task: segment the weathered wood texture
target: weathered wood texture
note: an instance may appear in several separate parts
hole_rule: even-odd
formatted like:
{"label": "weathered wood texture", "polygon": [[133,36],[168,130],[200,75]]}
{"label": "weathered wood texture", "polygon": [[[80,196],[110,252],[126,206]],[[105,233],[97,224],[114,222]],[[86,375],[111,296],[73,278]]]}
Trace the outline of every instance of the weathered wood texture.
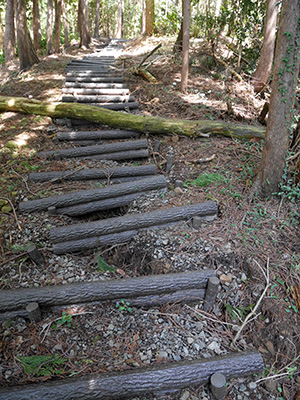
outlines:
{"label": "weathered wood texture", "polygon": [[56,305],[64,305],[80,303],[88,303],[96,301],[113,300],[119,300],[127,298],[134,298],[144,296],[148,296],[159,295],[192,289],[205,289],[209,278],[215,275],[214,270],[203,270],[190,272],[145,276],[134,278],[115,279],[111,280],[94,282],[77,283],[66,285],[48,286],[40,288],[27,288],[14,290],[4,290],[0,291],[0,308],[2,312],[24,309],[30,303],[36,302],[42,307],[48,307]]}
{"label": "weathered wood texture", "polygon": [[70,141],[91,140],[104,140],[108,139],[110,140],[117,139],[136,138],[140,138],[140,133],[128,130],[99,130],[97,131],[80,131],[64,132],[64,131],[56,133],[56,138],[61,141]]}
{"label": "weathered wood texture", "polygon": [[109,102],[113,103],[124,102],[128,103],[131,102],[135,102],[135,97],[131,95],[77,95],[71,96],[73,95],[69,95],[67,96],[62,96],[62,101],[65,102],[89,103],[102,103]]}
{"label": "weathered wood texture", "polygon": [[129,95],[129,89],[123,88],[118,89],[114,88],[64,88],[63,90],[62,88],[62,93],[71,94],[75,96],[78,95],[108,95],[112,96],[117,95]]}
{"label": "weathered wood texture", "polygon": [[[48,103],[26,98],[20,98],[5,96],[0,96],[0,112],[10,111],[38,115],[46,115],[55,118],[66,118],[87,120],[114,128],[125,129],[131,129],[138,132],[156,134],[176,134],[181,136],[198,137],[209,134],[214,135],[221,135],[236,138],[249,138],[256,137],[263,138],[265,133],[265,128],[241,124],[236,124],[219,121],[197,120],[193,121],[172,119],[125,113],[117,113],[111,110],[105,109],[99,107],[75,103]],[[125,104],[130,107],[130,103]]]}
{"label": "weathered wood texture", "polygon": [[53,206],[57,208],[64,207],[70,207],[76,204],[81,204],[89,202],[98,201],[115,198],[129,194],[164,188],[166,187],[166,178],[161,175],[153,178],[146,178],[142,180],[124,183],[107,187],[88,190],[84,190],[67,194],[54,196],[46,198],[20,202],[19,207],[20,212],[44,211]]}
{"label": "weathered wood texture", "polygon": [[110,84],[117,83],[123,83],[124,81],[125,80],[121,77],[102,76],[94,77],[76,77],[68,76],[70,77],[66,77],[66,85],[67,87],[67,83],[101,83],[99,84],[106,83],[112,83]]}
{"label": "weathered wood texture", "polygon": [[4,400],[37,400],[41,399],[46,400],[101,400],[120,399],[135,396],[139,396],[148,395],[159,392],[166,392],[205,384],[209,383],[210,377],[215,373],[220,373],[225,375],[227,379],[232,378],[236,378],[261,372],[264,367],[263,359],[260,353],[256,351],[243,352],[233,353],[221,356],[204,359],[171,363],[134,370],[94,375],[87,375],[83,377],[71,378],[65,380],[42,383],[4,389],[0,391],[0,397]]}
{"label": "weathered wood texture", "polygon": [[120,196],[103,200],[97,201],[87,202],[87,203],[70,206],[68,207],[56,208],[56,214],[62,214],[70,216],[75,216],[84,215],[92,213],[106,210],[110,210],[127,206],[135,200],[143,195],[147,194],[149,191],[144,191],[142,192],[136,192],[128,195]]}
{"label": "weathered wood texture", "polygon": [[216,202],[210,201],[202,203],[185,206],[163,209],[141,214],[132,214],[100,221],[96,221],[88,223],[78,224],[65,227],[53,228],[50,231],[50,238],[53,243],[76,240],[84,238],[92,237],[131,230],[140,229],[153,226],[163,225],[171,222],[175,222],[185,220],[197,215],[205,217],[210,216],[215,216],[217,213],[217,206]]}
{"label": "weathered wood texture", "polygon": [[140,140],[135,140],[116,143],[103,144],[99,145],[89,146],[78,148],[74,148],[57,150],[45,151],[38,153],[38,156],[57,159],[78,157],[98,155],[102,154],[106,154],[140,149],[146,149],[148,146],[148,142],[145,138]]}
{"label": "weathered wood texture", "polygon": [[[140,105],[139,102],[125,102],[121,103],[106,103],[90,104],[93,106],[101,108],[108,110],[115,111],[132,110],[136,110],[138,109]],[[84,104],[82,103],[75,103],[78,104]],[[72,103],[70,104],[75,104],[73,103]]]}
{"label": "weathered wood texture", "polygon": [[118,244],[118,245],[123,244],[129,242],[132,238],[138,234],[138,230],[130,230],[128,231],[98,236],[99,237],[91,237],[72,241],[68,241],[57,243],[53,245],[53,252],[58,255],[75,252],[87,250],[91,249],[96,248]]}
{"label": "weathered wood texture", "polygon": [[76,170],[59,171],[41,172],[34,172],[29,174],[30,181],[37,183],[45,182],[49,181],[58,180],[65,181],[88,180],[102,179],[109,180],[113,178],[128,177],[155,175],[157,172],[157,168],[155,164],[149,164],[149,165],[117,167],[115,168],[105,168],[91,169],[87,168]]}
{"label": "weathered wood texture", "polygon": [[77,158],[85,159],[98,160],[113,160],[117,161],[122,160],[130,160],[134,159],[147,158],[149,157],[149,153],[148,149],[141,149],[139,150],[130,150],[122,152],[117,152],[105,154],[100,154],[88,156],[88,155]]}
{"label": "weathered wood texture", "polygon": [[127,85],[120,83],[104,83],[98,82],[100,83],[94,82],[96,83],[90,82],[65,82],[65,87],[68,88],[85,88],[104,89],[120,89],[127,88]]}

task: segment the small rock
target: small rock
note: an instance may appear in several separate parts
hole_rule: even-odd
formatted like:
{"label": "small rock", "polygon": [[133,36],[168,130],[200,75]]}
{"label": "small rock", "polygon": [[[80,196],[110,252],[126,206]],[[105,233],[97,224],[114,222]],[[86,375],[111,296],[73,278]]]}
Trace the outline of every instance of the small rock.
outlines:
{"label": "small rock", "polygon": [[220,283],[223,284],[227,283],[231,283],[233,278],[232,275],[221,274],[219,278],[220,279]]}
{"label": "small rock", "polygon": [[177,187],[174,189],[174,193],[178,195],[179,195],[183,194],[183,190],[179,187]]}
{"label": "small rock", "polygon": [[248,388],[251,390],[253,390],[257,388],[257,384],[255,382],[251,382],[248,384]]}
{"label": "small rock", "polygon": [[182,400],[188,400],[190,398],[190,394],[188,390],[185,390],[182,394],[179,399]]}
{"label": "small rock", "polygon": [[221,351],[219,343],[215,342],[210,343],[207,347],[209,350],[214,351],[217,355],[218,353],[218,355],[222,353],[222,351]]}
{"label": "small rock", "polygon": [[188,337],[187,340],[188,344],[192,344],[194,341],[195,340],[191,337]]}

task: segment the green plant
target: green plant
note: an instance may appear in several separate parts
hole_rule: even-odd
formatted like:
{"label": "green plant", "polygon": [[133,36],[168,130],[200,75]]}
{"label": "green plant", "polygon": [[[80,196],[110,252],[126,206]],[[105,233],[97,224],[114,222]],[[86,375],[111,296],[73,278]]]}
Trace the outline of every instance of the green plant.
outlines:
{"label": "green plant", "polygon": [[225,180],[224,176],[223,176],[218,173],[206,173],[199,175],[195,180],[190,183],[198,187],[205,187],[210,185],[213,183],[215,183],[224,182]]}
{"label": "green plant", "polygon": [[21,364],[25,373],[29,375],[42,376],[46,376],[57,375],[62,374],[63,370],[57,368],[63,365],[68,359],[61,358],[57,355],[37,355],[35,356],[29,356],[19,357],[18,360]]}
{"label": "green plant", "polygon": [[115,272],[115,268],[109,265],[98,255],[97,254],[97,259],[98,269],[99,271],[108,272]]}
{"label": "green plant", "polygon": [[131,313],[132,312],[132,308],[130,306],[130,302],[126,301],[123,298],[121,301],[116,303],[116,307],[119,311],[124,312],[122,311]]}
{"label": "green plant", "polygon": [[72,314],[69,314],[65,311],[63,311],[62,316],[61,318],[57,320],[55,324],[52,325],[52,328],[57,329],[59,329],[59,327],[65,324],[69,327],[71,327],[72,319]]}

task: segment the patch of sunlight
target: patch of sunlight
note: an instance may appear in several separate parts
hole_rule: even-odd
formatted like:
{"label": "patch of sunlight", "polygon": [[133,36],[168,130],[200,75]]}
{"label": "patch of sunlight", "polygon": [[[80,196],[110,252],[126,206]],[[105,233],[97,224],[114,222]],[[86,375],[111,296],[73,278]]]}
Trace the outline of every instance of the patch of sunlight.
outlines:
{"label": "patch of sunlight", "polygon": [[15,99],[11,98],[12,99],[9,99],[7,103],[9,107],[10,105],[10,107],[14,106],[15,102]]}
{"label": "patch of sunlight", "polygon": [[37,135],[33,135],[28,133],[23,132],[15,137],[14,142],[20,147],[27,145],[28,140]]}
{"label": "patch of sunlight", "polygon": [[5,126],[4,124],[0,124],[0,130],[3,130]]}

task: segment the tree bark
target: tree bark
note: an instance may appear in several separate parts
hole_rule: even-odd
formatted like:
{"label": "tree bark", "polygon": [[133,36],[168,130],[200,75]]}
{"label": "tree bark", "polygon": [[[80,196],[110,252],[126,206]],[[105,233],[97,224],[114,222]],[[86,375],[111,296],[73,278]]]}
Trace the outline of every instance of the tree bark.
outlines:
{"label": "tree bark", "polygon": [[115,143],[104,144],[100,145],[88,146],[81,148],[75,148],[56,150],[46,151],[38,153],[38,156],[43,157],[58,159],[67,158],[77,157],[90,156],[104,154],[121,152],[122,151],[144,149],[148,147],[148,143],[147,139],[141,139],[137,140]]}
{"label": "tree bark", "polygon": [[47,48],[46,53],[47,55],[51,55],[53,51],[53,21],[53,0],[47,0],[47,27],[46,34]]}
{"label": "tree bark", "polygon": [[64,30],[64,48],[66,48],[70,46],[69,37],[69,29],[68,22],[66,14],[66,7],[65,0],[62,0],[62,18]]}
{"label": "tree bark", "polygon": [[34,47],[37,53],[39,52],[39,21],[38,4],[38,0],[33,0],[32,20],[33,30],[33,39]]}
{"label": "tree bark", "polygon": [[66,85],[67,87],[70,82],[79,83],[123,83],[124,79],[122,77],[104,76],[106,75],[100,76],[86,76],[86,74],[82,76],[69,76],[72,74],[67,74],[66,79]]}
{"label": "tree bark", "polygon": [[103,235],[131,230],[141,229],[180,221],[191,218],[194,216],[200,216],[204,217],[211,216],[216,216],[217,212],[217,204],[212,201],[202,203],[160,210],[139,214],[127,215],[95,222],[73,225],[66,227],[52,228],[50,231],[50,240],[54,243],[77,240],[83,238],[93,237]]}
{"label": "tree bark", "polygon": [[47,307],[80,303],[88,303],[97,301],[118,300],[125,298],[133,298],[150,295],[172,293],[179,290],[196,289],[205,289],[209,278],[215,275],[214,270],[208,269],[190,272],[143,276],[135,278],[130,278],[106,280],[102,280],[95,282],[77,283],[66,285],[49,286],[38,288],[26,288],[14,290],[2,290],[0,293],[0,307],[1,311],[12,311],[26,308],[27,303],[37,302],[42,307]]}
{"label": "tree bark", "polygon": [[126,88],[117,89],[91,88],[62,88],[62,93],[66,94],[70,94],[74,96],[81,95],[108,95],[112,96],[117,95],[123,96],[125,95],[129,97],[125,97],[127,98],[131,98],[133,102],[134,100],[134,96],[129,96],[130,91]]}
{"label": "tree bark", "polygon": [[6,2],[5,19],[5,33],[4,44],[5,62],[8,63],[13,60],[14,60],[15,56],[15,33],[14,12],[14,0],[7,0]]}
{"label": "tree bark", "polygon": [[60,43],[61,25],[62,5],[62,0],[55,0],[55,32],[54,45],[54,49],[55,53],[59,53],[60,51]]}
{"label": "tree bark", "polygon": [[122,103],[135,102],[135,97],[132,95],[123,95],[125,96],[119,95],[92,95],[84,94],[82,95],[78,94],[78,95],[71,96],[73,95],[68,95],[62,96],[62,101],[65,102],[89,103]]}
{"label": "tree bark", "polygon": [[89,47],[91,41],[90,28],[90,26],[88,16],[89,15],[88,10],[88,0],[79,0],[78,9],[78,25],[80,36],[80,47],[90,48]]}
{"label": "tree bark", "polygon": [[103,130],[99,131],[77,131],[67,132],[61,131],[56,134],[56,139],[60,141],[73,141],[77,142],[83,140],[92,140],[99,141],[108,139],[109,140],[120,139],[135,138],[139,138],[140,134],[137,132],[126,130]]}
{"label": "tree bark", "polygon": [[190,0],[183,0],[183,45],[182,58],[181,81],[181,92],[185,92],[187,89],[188,80],[189,66],[189,37],[190,31],[189,33],[190,27]]}
{"label": "tree bark", "polygon": [[95,20],[94,33],[94,38],[99,38],[99,34],[100,20],[100,0],[96,0]]}
{"label": "tree bark", "polygon": [[60,171],[40,172],[34,172],[29,174],[29,178],[31,182],[39,183],[53,181],[65,181],[88,180],[101,180],[101,179],[109,181],[112,179],[122,178],[124,177],[129,178],[133,178],[137,176],[142,176],[146,177],[156,175],[157,171],[157,167],[153,164],[146,165],[125,167],[90,169],[86,168],[77,170]]}
{"label": "tree bark", "polygon": [[34,399],[53,400],[51,399],[60,400],[70,399],[77,400],[103,400],[118,399],[130,397],[136,397],[161,392],[168,392],[194,386],[198,386],[209,383],[210,377],[215,373],[220,373],[226,376],[227,379],[241,377],[261,372],[264,367],[263,359],[260,353],[256,351],[251,351],[247,352],[240,352],[204,359],[171,363],[133,370],[94,375],[89,375],[72,379],[35,384],[0,390],[0,396],[6,400]]}
{"label": "tree bark", "polygon": [[19,54],[20,68],[21,71],[29,69],[32,65],[39,62],[39,60],[33,45],[29,32],[27,25],[26,8],[26,0],[16,0],[16,11],[17,31],[18,53]]}
{"label": "tree bark", "polygon": [[289,143],[289,136],[293,115],[293,108],[295,92],[299,71],[299,47],[300,25],[299,21],[300,15],[300,3],[296,0],[288,2],[283,2],[279,25],[278,39],[275,56],[275,65],[272,84],[272,93],[271,93],[269,114],[266,133],[266,138],[263,150],[262,158],[256,179],[251,191],[251,196],[256,194],[262,197],[265,197],[277,192],[284,172],[286,156],[288,151]]}
{"label": "tree bark", "polygon": [[127,87],[127,85],[120,83],[100,83],[94,82],[96,83],[90,82],[65,82],[65,88],[75,88],[73,89],[80,88],[86,88],[105,89],[119,89],[119,90],[128,88]]}
{"label": "tree bark", "polygon": [[154,14],[155,4],[155,0],[145,0],[145,32],[147,36],[151,36],[153,34],[154,28]]}
{"label": "tree bark", "polygon": [[275,43],[276,33],[277,20],[279,9],[279,4],[277,0],[267,0],[266,9],[266,13],[264,25],[264,36],[262,49],[260,59],[256,70],[252,76],[252,82],[255,92],[257,93],[263,90],[266,85],[268,84],[271,74],[274,56]]}
{"label": "tree bark", "polygon": [[89,190],[84,190],[67,194],[55,196],[23,202],[20,202],[19,207],[20,212],[34,212],[46,210],[50,207],[62,208],[71,207],[74,205],[102,201],[109,199],[116,199],[122,196],[146,191],[162,189],[166,187],[166,178],[163,176],[159,176],[152,178],[146,178],[143,180],[123,183],[102,188]]}
{"label": "tree bark", "polygon": [[[220,121],[195,120],[197,121],[180,120],[125,113],[117,113],[113,111],[94,106],[74,103],[49,103],[32,100],[25,98],[16,98],[5,96],[0,96],[0,112],[11,111],[37,115],[46,115],[55,118],[66,118],[86,120],[119,129],[130,129],[139,132],[163,135],[164,134],[176,134],[182,136],[187,136],[193,138],[212,135],[220,135],[232,138],[251,138],[253,137],[264,138],[265,129],[261,127],[239,124],[228,123]],[[127,107],[132,103],[126,103]]]}

